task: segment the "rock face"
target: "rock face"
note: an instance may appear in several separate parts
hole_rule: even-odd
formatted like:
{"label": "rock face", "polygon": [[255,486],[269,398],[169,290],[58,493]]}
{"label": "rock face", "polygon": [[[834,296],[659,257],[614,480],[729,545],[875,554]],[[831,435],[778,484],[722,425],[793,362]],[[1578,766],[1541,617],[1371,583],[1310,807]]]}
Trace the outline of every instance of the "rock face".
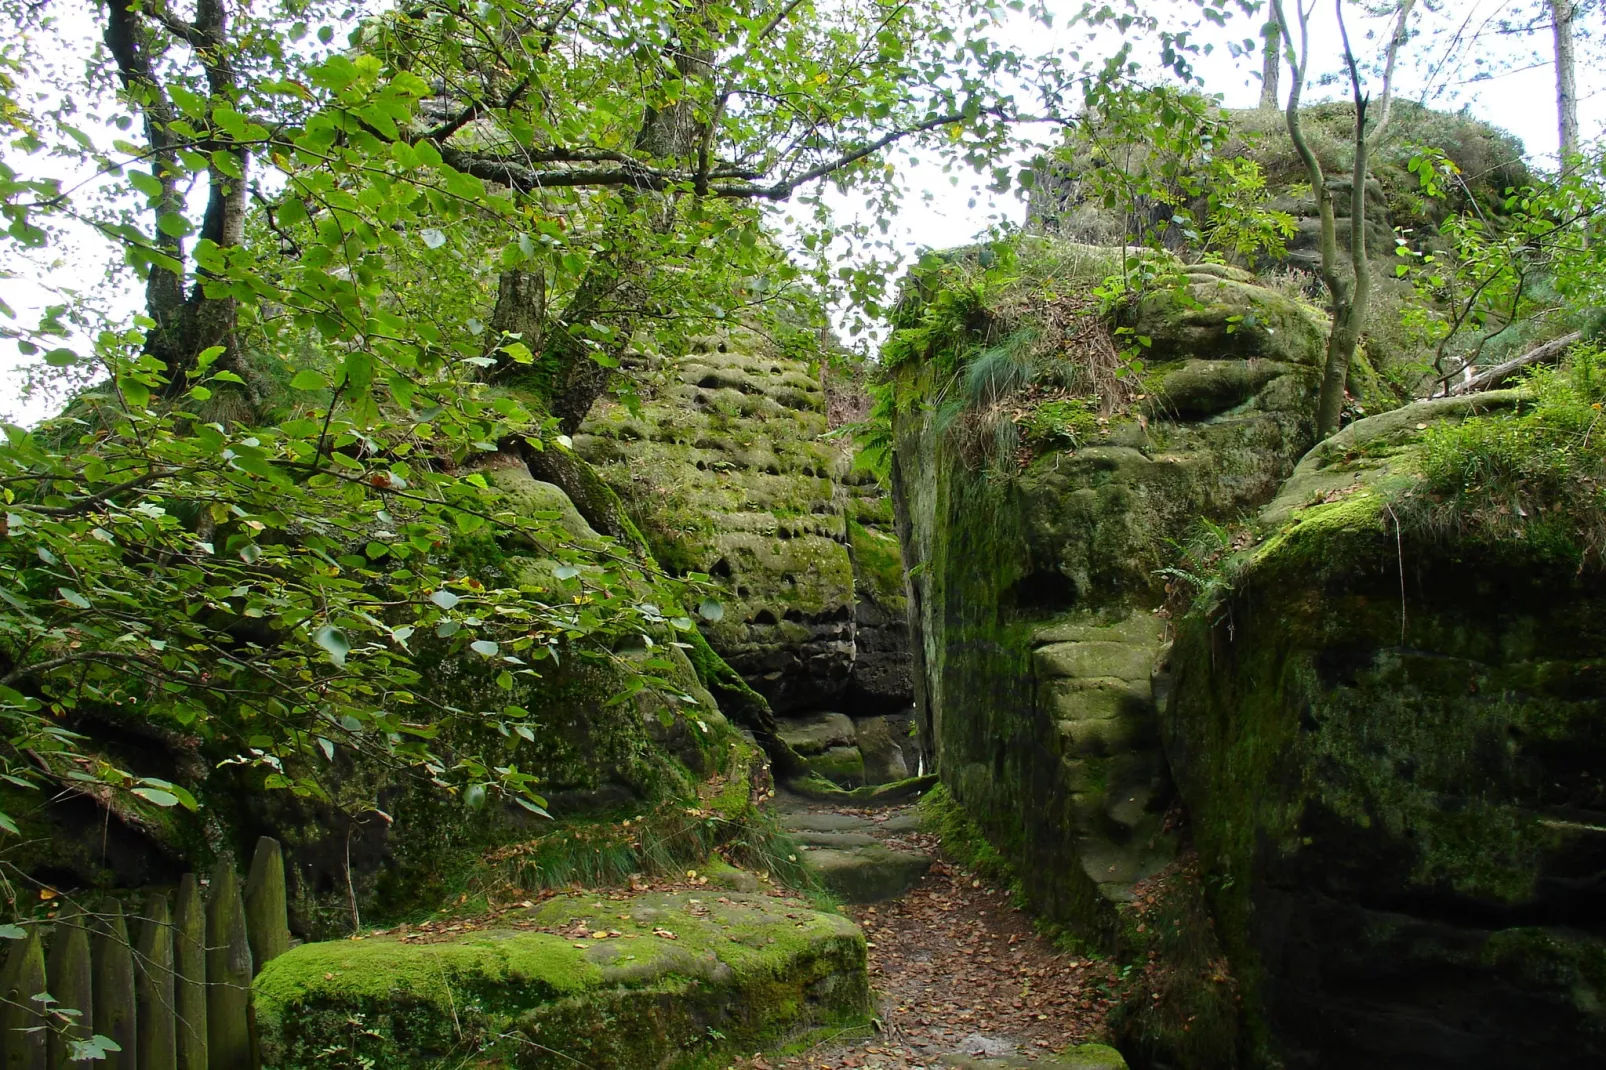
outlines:
{"label": "rock face", "polygon": [[423,1068],[473,1065],[534,1070],[582,1065],[602,1070],[692,1067],[754,1051],[811,1028],[857,1026],[870,1012],[864,936],[842,916],[810,912],[797,900],[737,892],[720,894],[652,893],[603,901],[593,896],[561,897],[490,929],[428,941],[391,936],[299,946],[269,963],[254,982],[255,1005],[265,1067],[276,1070],[324,1065],[338,1052],[337,1064]]}
{"label": "rock face", "polygon": [[1606,1063],[1606,712],[1606,628],[1598,611],[1606,580],[1540,539],[1448,538],[1411,521],[1427,434],[1446,422],[1497,419],[1519,399],[1504,393],[1422,403],[1354,424],[1312,452],[1261,517],[1268,539],[1248,553],[1227,592],[1197,608],[1179,625],[1165,734],[1173,771],[1190,814],[1222,935],[1251,1001],[1289,1066],[1410,1068],[1583,1067]]}
{"label": "rock face", "polygon": [[866,716],[855,719],[842,713],[824,712],[778,719],[779,734],[806,762],[810,771],[847,788],[894,783],[916,774],[922,760],[915,729],[915,720],[911,709],[892,714]]}
{"label": "rock face", "polygon": [[[858,719],[905,709],[913,700],[904,575],[889,499],[866,473],[854,471],[852,453],[837,439],[828,439],[827,403],[818,367],[780,352],[752,332],[740,328],[702,339],[683,357],[658,359],[635,371],[643,396],[635,411],[622,403],[600,402],[575,439],[575,448],[623,499],[661,564],[677,574],[703,573],[721,590],[723,617],[702,625],[708,641],[783,718],[811,717],[821,710],[841,710]],[[865,782],[866,772],[844,752],[815,770],[855,786]],[[894,778],[891,760],[877,759],[871,783]]]}
{"label": "rock face", "polygon": [[1546,387],[1418,403],[1355,423],[1304,456],[1324,331],[1320,316],[1229,271],[1188,269],[1185,300],[1164,292],[1138,302],[1117,322],[1150,341],[1135,392],[1087,404],[1097,350],[1051,298],[1072,288],[1055,266],[1097,259],[1071,245],[1022,242],[1008,283],[964,253],[916,280],[888,347],[895,398],[894,489],[910,575],[917,689],[943,784],[1015,873],[1034,908],[1127,956],[1153,984],[1111,1017],[1118,1041],[1136,1066],[1315,1070],[1606,1066],[1606,659],[1597,454],[1583,452],[1602,404],[1598,358]]}
{"label": "rock face", "polygon": [[[1096,940],[1113,940],[1116,905],[1169,861],[1177,846],[1163,819],[1173,798],[1155,711],[1164,694],[1164,579],[1156,573],[1170,561],[1168,539],[1181,539],[1199,516],[1224,521],[1268,499],[1312,439],[1309,417],[1323,335],[1321,320],[1311,310],[1219,268],[1186,277],[1187,302],[1157,295],[1135,308],[1135,331],[1151,340],[1142,387],[1101,418],[1097,404],[1047,434],[1032,431],[1030,462],[998,471],[967,453],[966,420],[986,418],[944,410],[937,398],[955,376],[952,354],[931,348],[894,369],[898,400],[893,481],[912,588],[917,685],[942,781],[1017,869],[1034,907]],[[1085,247],[1028,242],[1020,256],[1038,265],[1109,258]],[[1080,401],[1026,393],[1019,426],[1038,429]],[[1071,343],[1040,359],[1039,376],[1074,380],[1084,353]],[[906,309],[903,330],[931,336],[944,281],[928,280],[926,310]],[[1076,280],[1050,275],[1033,283],[1042,293],[1065,292]],[[1027,308],[1032,298],[1016,294],[999,302]],[[985,326],[970,343],[981,349]]]}
{"label": "rock face", "polygon": [[755,339],[707,340],[707,350],[656,370],[659,389],[633,414],[623,405],[597,407],[575,446],[625,498],[663,566],[679,572],[704,572],[722,583],[726,598],[725,616],[706,629],[712,644],[780,712],[814,706],[846,689],[854,658],[853,576],[837,482],[848,464],[840,449],[819,439],[826,429],[823,389],[804,367],[757,352]]}

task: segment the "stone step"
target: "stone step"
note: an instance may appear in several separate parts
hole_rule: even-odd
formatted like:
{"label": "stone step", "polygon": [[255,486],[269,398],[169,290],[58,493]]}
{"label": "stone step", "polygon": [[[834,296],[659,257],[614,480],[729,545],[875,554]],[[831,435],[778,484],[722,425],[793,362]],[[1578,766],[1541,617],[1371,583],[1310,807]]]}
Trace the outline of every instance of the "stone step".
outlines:
{"label": "stone step", "polygon": [[810,848],[834,848],[841,849],[874,846],[881,842],[877,837],[865,833],[855,832],[827,832],[799,831],[794,834],[796,839],[803,845]]}
{"label": "stone step", "polygon": [[1071,1070],[1128,1070],[1128,1065],[1117,1050],[1102,1044],[1078,1045],[1056,1055],[1044,1056],[1033,1059],[1016,1055],[1000,1057],[975,1057],[958,1054],[943,1056],[942,1065],[957,1070]]}
{"label": "stone step", "polygon": [[906,892],[925,875],[934,860],[923,852],[896,850],[876,845],[840,849],[832,848],[806,849],[801,861],[837,896],[848,903],[872,903],[898,897]]}
{"label": "stone step", "polygon": [[797,811],[783,811],[780,816],[781,824],[791,832],[856,832],[865,831],[876,825],[870,819],[856,815],[831,812],[801,810]]}

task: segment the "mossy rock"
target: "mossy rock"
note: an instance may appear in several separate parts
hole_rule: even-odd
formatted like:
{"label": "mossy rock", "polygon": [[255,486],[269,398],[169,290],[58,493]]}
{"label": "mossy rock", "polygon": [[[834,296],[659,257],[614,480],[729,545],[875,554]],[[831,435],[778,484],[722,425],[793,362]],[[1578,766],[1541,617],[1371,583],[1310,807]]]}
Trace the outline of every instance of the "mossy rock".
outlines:
{"label": "mossy rock", "polygon": [[781,718],[777,721],[778,735],[802,756],[809,757],[819,755],[834,747],[851,747],[857,744],[857,731],[853,720],[843,713],[820,712],[804,716]]}
{"label": "mossy rock", "polygon": [[933,859],[926,854],[889,848],[879,844],[856,844],[849,846],[813,848],[806,851],[803,861],[829,890],[847,903],[875,903],[900,896],[916,883],[930,867]]}
{"label": "mossy rock", "polygon": [[1117,1049],[1101,1044],[1081,1044],[1052,1055],[1028,1059],[1023,1056],[1010,1056],[998,1058],[976,1058],[967,1056],[949,1055],[943,1057],[942,1065],[960,1070],[1127,1070],[1128,1064]]}
{"label": "mossy rock", "polygon": [[395,936],[303,945],[272,961],[254,981],[255,1002],[265,1067],[275,1070],[329,1065],[332,1051],[340,1064],[424,1068],[462,1065],[529,1070],[584,1065],[599,1070],[703,1068],[816,1028],[864,1022],[870,1009],[864,937],[841,916],[809,911],[794,900],[732,892],[723,894],[661,893],[629,897],[564,896],[497,927],[431,943],[411,943]]}
{"label": "mossy rock", "polygon": [[865,764],[863,755],[857,746],[833,746],[807,759],[809,768],[812,773],[844,788],[854,788],[865,784]]}
{"label": "mossy rock", "polygon": [[[1180,286],[1159,286],[1106,327],[1126,326],[1150,342],[1137,389],[1098,393],[1092,370],[1068,378],[1060,361],[1092,360],[1067,339],[1035,385],[1054,394],[1071,433],[1027,441],[1030,448],[979,463],[958,431],[985,422],[987,412],[959,410],[953,398],[985,348],[903,360],[892,373],[895,397],[893,483],[904,531],[917,677],[937,768],[948,791],[1014,873],[1031,908],[1090,943],[1117,950],[1118,905],[1174,856],[1177,842],[1163,817],[1172,797],[1155,714],[1164,694],[1165,619],[1158,614],[1177,579],[1178,551],[1202,520],[1226,526],[1270,500],[1314,438],[1313,411],[1326,323],[1320,312],[1297,298],[1257,285],[1242,271],[1209,266],[1194,269],[1158,254],[1151,264],[1180,277]],[[994,340],[1053,330],[1073,281],[983,302],[975,338]],[[1084,246],[1035,238],[1021,243],[1021,260],[1097,263]],[[932,278],[919,296],[934,308],[949,298]],[[1032,408],[1029,390],[995,406]],[[1119,271],[1119,250],[1104,251]]]}
{"label": "mossy rock", "polygon": [[1418,403],[1353,425],[1312,451],[1261,517],[1263,536],[1226,570],[1230,585],[1180,620],[1171,659],[1172,697],[1164,719],[1167,754],[1192,821],[1218,930],[1241,983],[1256,1051],[1296,1064],[1436,1067],[1587,1066],[1606,1060],[1606,941],[1600,934],[1595,880],[1606,868],[1606,636],[1598,608],[1606,590],[1601,571],[1539,537],[1548,520],[1498,533],[1445,524],[1426,476],[1426,443],[1449,426],[1507,419],[1523,395],[1505,393]]}
{"label": "mossy rock", "polygon": [[[703,627],[710,643],[779,713],[827,703],[847,690],[854,665],[855,570],[849,549],[848,503],[866,518],[888,511],[859,508],[880,496],[872,485],[844,493],[852,457],[842,445],[822,438],[828,429],[823,390],[816,371],[747,329],[737,328],[696,340],[685,355],[658,359],[645,371],[639,408],[600,402],[575,438],[575,448],[624,500],[660,563],[675,573],[703,572],[722,588],[723,617]],[[884,539],[879,551],[897,553]]]}

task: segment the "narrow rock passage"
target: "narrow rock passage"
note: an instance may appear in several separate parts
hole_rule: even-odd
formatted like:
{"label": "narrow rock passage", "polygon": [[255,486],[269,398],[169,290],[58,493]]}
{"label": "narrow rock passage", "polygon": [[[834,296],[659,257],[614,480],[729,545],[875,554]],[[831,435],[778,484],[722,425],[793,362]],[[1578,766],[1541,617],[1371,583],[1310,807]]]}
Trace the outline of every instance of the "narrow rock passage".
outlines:
{"label": "narrow rock passage", "polygon": [[[930,867],[897,897],[845,907],[868,936],[871,980],[877,994],[880,1029],[875,1035],[830,1038],[811,1050],[779,1061],[754,1058],[736,1065],[744,1070],[933,1070],[952,1067],[1073,1066],[1092,1069],[1125,1065],[1085,1058],[1059,1064],[1051,1053],[1100,1036],[1116,975],[1106,963],[1057,950],[1034,932],[1029,917],[1012,906],[1008,892],[989,885],[942,857],[937,838],[920,833],[913,806],[870,810],[811,805],[782,797],[782,822],[797,831],[807,850],[832,856],[846,850],[892,857],[892,875],[857,874],[862,887],[893,883],[910,865],[896,856],[928,856]],[[834,883],[829,867],[842,864],[833,856],[821,876]],[[831,837],[855,837],[847,843],[821,839]]]}

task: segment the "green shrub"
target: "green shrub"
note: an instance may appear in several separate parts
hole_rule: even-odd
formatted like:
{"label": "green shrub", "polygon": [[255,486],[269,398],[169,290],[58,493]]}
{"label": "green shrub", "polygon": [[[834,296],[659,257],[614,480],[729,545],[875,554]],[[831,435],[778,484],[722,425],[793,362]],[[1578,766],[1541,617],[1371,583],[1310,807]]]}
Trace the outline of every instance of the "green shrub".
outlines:
{"label": "green shrub", "polygon": [[1601,421],[1606,398],[1606,352],[1597,346],[1578,346],[1560,368],[1534,370],[1524,384],[1533,399],[1518,411],[1434,426],[1424,432],[1423,472],[1429,496],[1416,504],[1418,520],[1433,526],[1494,541],[1516,540],[1542,550],[1579,559],[1598,559],[1606,544],[1606,427]]}

